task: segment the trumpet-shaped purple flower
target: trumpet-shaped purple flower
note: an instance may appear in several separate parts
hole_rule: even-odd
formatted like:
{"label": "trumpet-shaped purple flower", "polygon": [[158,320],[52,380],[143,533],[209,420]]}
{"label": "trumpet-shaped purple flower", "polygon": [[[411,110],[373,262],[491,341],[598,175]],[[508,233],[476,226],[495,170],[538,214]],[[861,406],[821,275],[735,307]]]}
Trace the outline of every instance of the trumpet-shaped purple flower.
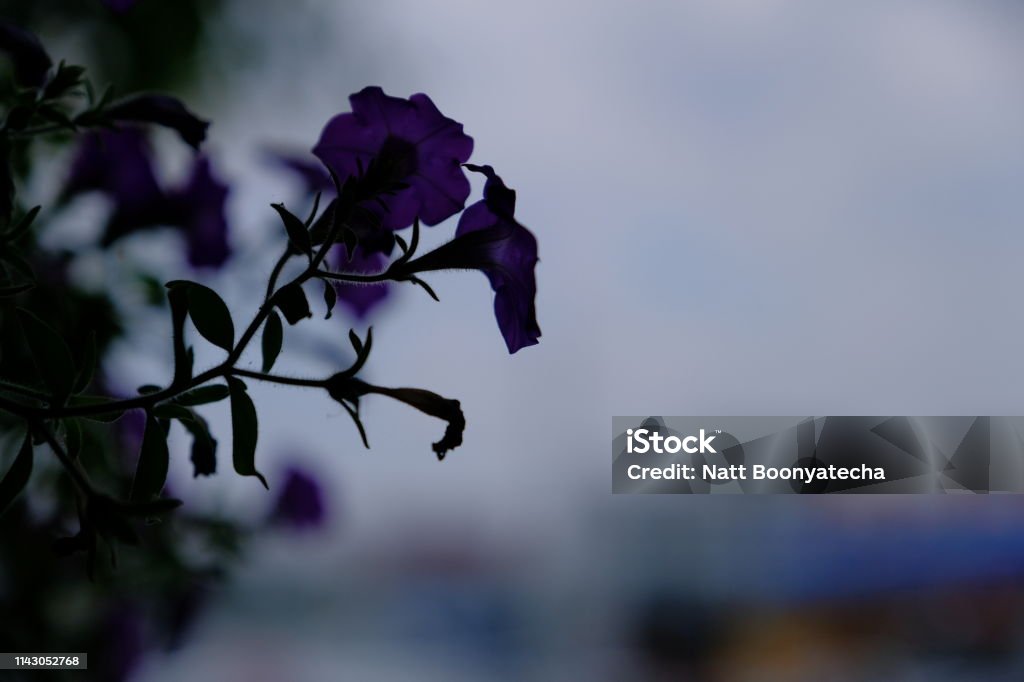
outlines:
{"label": "trumpet-shaped purple flower", "polygon": [[103,131],[85,136],[72,163],[71,172],[63,192],[65,198],[89,191],[98,191],[106,195],[115,206],[103,237],[103,244],[108,245],[124,236],[149,227],[172,226],[180,228],[186,239],[188,261],[195,267],[219,267],[231,255],[227,240],[228,226],[224,209],[229,188],[214,175],[209,160],[204,157],[196,157],[189,180],[181,187],[165,189],[160,186],[153,169],[152,153],[144,132],[134,127],[113,131]]}
{"label": "trumpet-shaped purple flower", "polygon": [[532,233],[516,221],[514,215],[516,195],[489,166],[466,165],[471,170],[482,173],[487,177],[483,199],[467,208],[460,218],[455,239],[401,267],[397,274],[408,275],[426,271],[450,269],[479,269],[486,275],[495,293],[495,312],[499,328],[511,354],[524,347],[537,344],[541,333],[536,317],[535,306],[536,287],[535,268],[538,258],[537,241]]}
{"label": "trumpet-shaped purple flower", "polygon": [[184,141],[196,150],[205,139],[207,130],[210,124],[187,109],[181,101],[172,96],[154,93],[134,95],[109,105],[104,114],[113,121],[139,123],[151,123],[175,130]]}
{"label": "trumpet-shaped purple flower", "polygon": [[369,87],[349,97],[353,111],[335,116],[327,123],[313,152],[344,181],[369,166],[371,159],[386,171],[389,180],[408,185],[392,195],[381,197],[387,208],[381,217],[383,228],[394,230],[406,228],[417,218],[427,225],[434,225],[462,210],[471,189],[461,166],[472,153],[473,139],[464,133],[461,124],[443,115],[425,94],[414,94],[408,99],[387,96],[380,87]]}
{"label": "trumpet-shaped purple flower", "polygon": [[326,514],[322,491],[318,483],[306,472],[293,466],[286,471],[284,485],[271,513],[271,521],[297,529],[315,528],[323,524]]}

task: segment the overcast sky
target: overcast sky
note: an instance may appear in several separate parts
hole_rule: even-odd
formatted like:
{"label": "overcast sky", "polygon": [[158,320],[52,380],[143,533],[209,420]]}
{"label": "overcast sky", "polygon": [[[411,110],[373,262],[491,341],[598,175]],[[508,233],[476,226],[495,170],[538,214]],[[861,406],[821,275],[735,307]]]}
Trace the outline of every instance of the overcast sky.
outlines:
{"label": "overcast sky", "polygon": [[[557,541],[581,512],[606,501],[610,483],[608,440],[612,414],[1020,414],[1023,410],[1021,270],[1024,158],[1024,49],[1021,8],[1010,2],[961,3],[931,0],[842,3],[747,0],[703,2],[440,2],[339,3],[306,1],[277,14],[252,15],[244,2],[224,20],[231,25],[274,26],[266,55],[250,62],[231,55],[207,81],[210,102],[224,79],[242,79],[242,89],[220,105],[209,147],[236,182],[231,207],[241,250],[256,253],[275,227],[267,203],[294,198],[294,187],[258,165],[260,147],[269,142],[311,147],[326,119],[347,107],[347,94],[376,83],[395,96],[424,91],[477,140],[473,160],[492,164],[519,193],[519,216],[540,240],[538,315],[544,335],[540,344],[508,357],[493,318],[491,289],[478,273],[445,273],[430,277],[442,303],[406,287],[374,322],[376,343],[368,377],[381,384],[422,386],[462,400],[469,422],[465,445],[439,465],[428,449],[443,425],[384,400],[365,401],[372,451],[364,453],[343,411],[321,395],[275,387],[255,393],[267,410],[261,458],[303,451],[343,498],[348,538],[371,537],[384,527],[460,523],[485,536],[516,529]],[[226,477],[196,483],[228,505],[251,497],[251,481]],[[331,368],[300,357],[291,366],[313,374]],[[450,237],[453,223],[429,229],[428,242]],[[326,322],[322,330],[344,345],[343,330]],[[225,285],[242,306],[246,287]]]}

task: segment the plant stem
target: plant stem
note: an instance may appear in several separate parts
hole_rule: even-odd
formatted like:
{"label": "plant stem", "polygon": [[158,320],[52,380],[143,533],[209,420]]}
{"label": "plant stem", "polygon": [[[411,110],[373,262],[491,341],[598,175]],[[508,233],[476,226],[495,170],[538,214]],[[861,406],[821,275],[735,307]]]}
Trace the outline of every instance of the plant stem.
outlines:
{"label": "plant stem", "polygon": [[267,374],[239,368],[233,368],[230,373],[234,375],[272,383],[295,386],[319,388],[324,388],[326,385],[326,380],[320,379],[307,379],[277,375]]}

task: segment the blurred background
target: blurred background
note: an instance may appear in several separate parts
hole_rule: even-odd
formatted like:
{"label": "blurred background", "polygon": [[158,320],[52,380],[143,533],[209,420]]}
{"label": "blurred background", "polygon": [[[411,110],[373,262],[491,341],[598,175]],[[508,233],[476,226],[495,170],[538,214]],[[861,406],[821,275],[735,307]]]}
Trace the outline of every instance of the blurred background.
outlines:
{"label": "blurred background", "polygon": [[[1024,139],[1024,6],[1012,1],[893,0],[852,3],[763,0],[688,2],[326,2],[0,2],[3,13],[37,30],[53,56],[86,65],[123,89],[168,89],[213,123],[204,149],[229,185],[230,262],[196,276],[220,291],[233,310],[251,310],[280,248],[279,223],[268,204],[309,202],[299,179],[268,159],[270,151],[307,152],[330,117],[349,108],[347,95],[373,83],[396,97],[424,91],[475,139],[474,162],[491,164],[519,194],[517,217],[537,235],[540,344],[508,356],[491,314],[492,294],[480,273],[440,273],[429,278],[442,303],[400,287],[368,318],[310,322],[280,372],[319,377],[347,361],[347,328],[373,325],[376,342],[367,377],[376,384],[422,386],[461,400],[469,423],[464,445],[439,464],[428,449],[439,424],[391,402],[366,400],[363,411],[372,449],[364,450],[347,415],[321,393],[253,385],[263,422],[258,456],[275,492],[297,466],[315,480],[324,512],[300,531],[282,523],[249,537],[243,555],[172,648],[143,645],[124,675],[137,681],[382,679],[1015,680],[1024,676],[1024,504],[1018,496],[772,498],[611,495],[608,444],[612,414],[1022,414],[1024,315],[1015,295],[1022,290]],[[126,328],[104,361],[105,374],[124,393],[169,375],[168,317],[136,291],[113,287]],[[231,474],[193,480],[186,437],[172,433],[171,488],[189,507],[245,524],[266,516],[276,494]],[[161,281],[181,276],[176,234],[156,231],[127,238],[111,251],[80,249],[71,270],[80,287],[108,288],[144,265]],[[55,219],[51,240],[75,240],[109,210],[100,198],[84,196]],[[157,137],[162,174],[181,178],[188,150]],[[34,204],[50,201],[63,178],[38,172],[24,190]],[[207,410],[214,432],[228,429],[227,405]],[[452,223],[426,229],[427,245],[450,239]]]}

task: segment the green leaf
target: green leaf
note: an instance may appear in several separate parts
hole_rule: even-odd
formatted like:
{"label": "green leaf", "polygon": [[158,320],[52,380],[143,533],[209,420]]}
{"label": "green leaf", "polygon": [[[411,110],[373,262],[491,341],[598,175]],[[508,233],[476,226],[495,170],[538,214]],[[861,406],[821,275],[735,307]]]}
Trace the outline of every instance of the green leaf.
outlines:
{"label": "green leaf", "polygon": [[54,330],[34,315],[23,309],[19,309],[19,318],[28,346],[41,377],[53,395],[55,404],[63,405],[72,391],[76,374],[76,370],[70,350],[62,337]]}
{"label": "green leaf", "polygon": [[293,282],[280,289],[276,295],[277,301],[277,305],[290,325],[294,325],[301,320],[312,316],[309,304],[305,294],[300,285]]}
{"label": "green leaf", "polygon": [[265,323],[262,336],[262,353],[263,359],[262,366],[262,370],[265,374],[271,370],[281,350],[283,343],[283,329],[280,317],[275,311],[271,311]]}
{"label": "green leaf", "polygon": [[258,426],[257,413],[253,403],[247,392],[245,384],[239,379],[229,376],[227,380],[231,394],[231,402],[233,453],[233,463],[235,471],[242,476],[256,476],[268,491],[269,487],[264,476],[255,469],[255,454],[258,437]]}
{"label": "green leaf", "polygon": [[283,204],[270,204],[276,210],[280,216],[284,224],[289,241],[294,249],[299,253],[309,256],[312,256],[312,246],[309,233],[305,224],[296,216],[287,210]]}
{"label": "green leaf", "polygon": [[152,410],[153,416],[159,419],[169,419],[188,420],[192,418],[192,414],[189,409],[180,405],[172,403],[164,403],[156,406]]}
{"label": "green leaf", "polygon": [[33,450],[30,433],[27,433],[16,458],[7,472],[0,481],[0,517],[26,486],[29,480],[33,465]]}
{"label": "green leaf", "polygon": [[131,501],[147,501],[157,497],[164,486],[168,471],[169,457],[166,439],[166,433],[153,414],[147,412],[145,431],[135,476],[130,495]]}
{"label": "green leaf", "polygon": [[[193,282],[180,282],[181,285],[187,286],[188,312],[198,332],[211,343],[229,352],[232,350],[234,342],[234,327],[229,309],[222,299],[216,292],[209,288]],[[168,286],[178,285],[179,282],[171,282]]]}
{"label": "green leaf", "polygon": [[175,399],[176,404],[190,407],[200,405],[217,402],[226,398],[229,396],[229,390],[227,386],[223,384],[212,384],[197,388],[182,394]]}

